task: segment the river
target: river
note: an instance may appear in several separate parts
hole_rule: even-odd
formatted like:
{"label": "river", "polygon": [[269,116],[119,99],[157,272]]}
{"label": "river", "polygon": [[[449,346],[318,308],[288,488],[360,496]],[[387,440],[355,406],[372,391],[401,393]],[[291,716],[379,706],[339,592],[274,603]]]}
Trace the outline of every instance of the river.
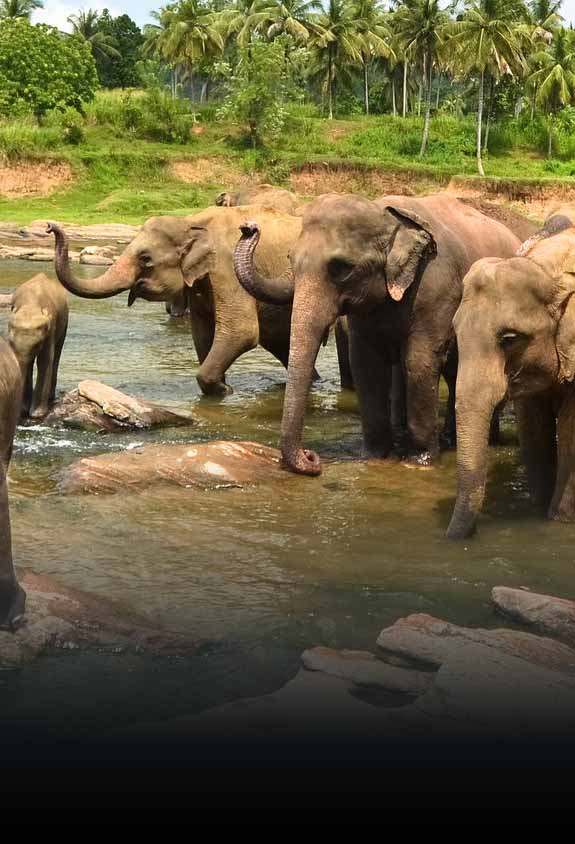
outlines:
{"label": "river", "polygon": [[[501,584],[570,596],[575,570],[575,526],[549,523],[532,514],[511,430],[505,429],[506,444],[492,451],[492,470],[479,535],[465,543],[448,542],[444,537],[455,495],[455,454],[444,454],[440,468],[421,471],[390,463],[365,464],[353,459],[360,446],[360,424],[354,395],[339,391],[335,345],[331,340],[317,361],[322,380],[313,386],[304,441],[330,460],[321,479],[291,478],[274,491],[266,488],[201,491],[158,486],[145,492],[104,496],[63,496],[55,490],[54,473],[81,455],[123,448],[133,442],[236,438],[277,445],[285,378],[283,367],[260,348],[242,357],[227,374],[234,393],[222,400],[202,397],[194,378],[197,362],[186,319],[170,320],[162,305],[139,301],[128,311],[124,295],[109,300],[91,301],[70,297],[71,318],[60,369],[59,392],[73,388],[81,379],[92,378],[179,409],[195,409],[204,421],[200,428],[164,430],[149,434],[101,435],[34,426],[19,429],[9,478],[15,562],[53,576],[64,584],[120,600],[160,622],[203,640],[198,656],[182,659],[67,651],[49,653],[21,671],[0,673],[2,720],[29,733],[41,729],[53,735],[82,736],[196,712],[239,697],[259,695],[279,687],[297,672],[300,651],[313,644],[371,649],[380,630],[407,613],[425,612],[468,625],[501,626],[489,603],[490,587]],[[0,293],[8,291],[37,271],[51,271],[51,265],[1,261]],[[0,311],[0,328],[4,333],[7,311]]]}

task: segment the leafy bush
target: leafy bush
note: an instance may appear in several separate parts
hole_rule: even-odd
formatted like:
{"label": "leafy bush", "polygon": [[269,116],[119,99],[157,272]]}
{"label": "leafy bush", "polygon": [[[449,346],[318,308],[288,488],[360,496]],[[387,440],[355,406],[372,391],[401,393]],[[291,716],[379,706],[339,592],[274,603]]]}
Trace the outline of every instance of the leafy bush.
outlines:
{"label": "leafy bush", "polygon": [[123,137],[128,133],[138,138],[169,143],[186,143],[190,138],[190,130],[194,117],[190,105],[187,101],[178,99],[174,100],[170,95],[157,89],[151,89],[144,92],[136,89],[123,92],[112,91],[99,93],[95,100],[86,110],[89,122],[112,129],[118,137]]}
{"label": "leafy bush", "polygon": [[10,160],[15,160],[32,157],[35,153],[49,151],[61,140],[61,130],[56,127],[39,127],[32,118],[28,117],[17,122],[11,122],[4,125],[0,124],[0,155]]}
{"label": "leafy bush", "polygon": [[26,18],[7,18],[0,21],[0,114],[19,116],[26,111],[39,118],[51,109],[63,110],[71,106],[81,111],[83,102],[91,100],[98,85],[96,68],[89,44],[74,36],[64,35],[54,28],[44,25],[32,26]]}

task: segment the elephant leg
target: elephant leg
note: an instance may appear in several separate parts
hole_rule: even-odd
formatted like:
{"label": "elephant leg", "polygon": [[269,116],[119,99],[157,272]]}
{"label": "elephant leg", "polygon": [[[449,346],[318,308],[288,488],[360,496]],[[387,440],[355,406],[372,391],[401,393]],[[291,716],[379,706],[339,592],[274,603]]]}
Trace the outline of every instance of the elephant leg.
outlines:
{"label": "elephant leg", "polygon": [[53,368],[49,402],[50,405],[56,400],[56,393],[58,373],[61,355],[65,339],[65,335],[60,338],[56,344],[55,351]]}
{"label": "elephant leg", "polygon": [[405,380],[403,370],[401,364],[392,364],[391,372],[390,409],[394,446],[400,454],[406,448],[407,432],[407,424],[405,390]]}
{"label": "elephant leg", "polygon": [[345,389],[354,390],[354,385],[350,362],[350,348],[348,332],[342,324],[341,318],[337,318],[335,325],[335,335],[340,377],[340,381],[341,389]]}
{"label": "elephant leg", "polygon": [[357,392],[361,414],[363,433],[363,454],[368,457],[388,457],[393,445],[393,439],[390,412],[391,366],[381,342],[381,334],[377,321],[373,318],[358,318],[349,316],[348,321],[350,336],[350,358],[353,380]]}
{"label": "elephant leg", "polygon": [[215,325],[213,315],[206,315],[196,313],[192,310],[190,314],[190,319],[193,342],[200,365],[202,364],[208,355],[214,339]]}
{"label": "elephant leg", "polygon": [[3,464],[0,460],[0,629],[7,630],[13,630],[23,618],[26,598],[26,593],[18,583],[16,578],[12,556],[11,531],[6,476],[6,472]]}
{"label": "elephant leg", "polygon": [[443,428],[440,437],[440,446],[445,449],[454,448],[457,442],[456,429],[456,413],[455,409],[456,397],[456,388],[458,357],[456,347],[449,354],[441,373],[444,379],[448,389],[448,396]]}
{"label": "elephant leg", "polygon": [[422,467],[430,465],[439,455],[438,408],[438,390],[441,365],[440,356],[433,350],[432,345],[426,338],[410,338],[406,351],[405,367],[406,387],[407,421],[410,442],[409,446],[411,454],[409,461],[412,465]]}
{"label": "elephant leg", "polygon": [[32,408],[30,415],[32,419],[40,419],[48,414],[50,403],[50,397],[52,392],[54,376],[54,367],[56,356],[56,350],[53,336],[47,342],[42,349],[37,360],[37,379],[35,387]]}
{"label": "elephant leg", "polygon": [[33,357],[26,368],[23,381],[23,387],[21,413],[21,418],[24,419],[29,418],[32,405],[33,389],[33,381],[34,361]]}
{"label": "elephant leg", "polygon": [[231,393],[232,389],[225,381],[225,375],[228,369],[240,356],[258,345],[257,339],[249,334],[226,333],[216,325],[214,341],[208,354],[198,370],[196,377],[202,392],[207,395],[225,395]]}
{"label": "elephant leg", "polygon": [[575,521],[575,393],[569,388],[561,405],[557,418],[557,469],[555,487],[549,510],[549,518],[560,521],[570,522]]}
{"label": "elephant leg", "polygon": [[528,485],[533,503],[544,510],[549,507],[553,494],[557,472],[556,419],[551,399],[547,394],[526,397],[515,401],[519,437],[522,460],[526,468]]}

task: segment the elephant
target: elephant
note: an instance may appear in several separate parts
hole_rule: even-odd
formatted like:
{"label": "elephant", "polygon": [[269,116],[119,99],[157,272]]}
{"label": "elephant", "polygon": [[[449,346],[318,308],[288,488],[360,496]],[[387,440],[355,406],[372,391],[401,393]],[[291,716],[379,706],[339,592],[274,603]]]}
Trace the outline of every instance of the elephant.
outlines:
{"label": "elephant", "polygon": [[0,337],[0,630],[14,630],[23,618],[27,594],[17,582],[12,556],[11,534],[6,474],[11,456],[15,432],[20,413],[22,396],[22,377],[19,363],[9,343]]}
{"label": "elephant", "polygon": [[252,188],[241,189],[234,193],[224,192],[218,195],[215,200],[215,206],[234,207],[245,205],[259,205],[285,213],[293,215],[298,205],[297,197],[289,191],[269,184],[262,184]]}
{"label": "elephant", "polygon": [[[47,415],[55,396],[59,363],[67,331],[69,310],[65,291],[57,281],[43,274],[37,274],[22,284],[13,294],[11,312],[9,318],[9,340],[19,362],[23,379],[22,417],[40,419]],[[33,388],[33,376],[35,361],[37,366],[37,381]]]}
{"label": "elephant", "polygon": [[269,273],[283,272],[288,267],[288,253],[301,231],[301,219],[259,206],[238,207],[211,207],[198,214],[184,217],[163,216],[149,219],[113,266],[98,278],[87,280],[77,279],[70,270],[66,235],[55,223],[48,226],[56,238],[55,269],[60,282],[72,293],[85,298],[106,298],[129,290],[128,306],[139,297],[151,301],[172,301],[179,296],[188,295],[192,336],[200,364],[196,377],[203,394],[224,395],[232,391],[225,381],[226,371],[239,356],[260,344],[287,367],[289,350],[291,307],[256,303],[240,286],[234,273],[233,252],[237,241],[239,224],[249,215],[257,220],[262,232],[262,247],[258,257],[262,271]]}
{"label": "elephant", "polygon": [[357,195],[324,195],[305,208],[301,234],[291,251],[291,266],[280,278],[270,279],[255,267],[253,259],[260,235],[256,223],[245,223],[235,253],[236,273],[242,285],[257,299],[270,303],[293,303],[287,389],[284,404],[280,445],[284,467],[299,474],[320,475],[321,462],[317,454],[301,446],[305,405],[318,348],[326,329],[341,315],[348,315],[351,369],[358,396],[362,420],[365,456],[388,457],[394,444],[390,394],[391,365],[400,363],[404,381],[409,458],[415,466],[429,465],[439,454],[438,407],[438,382],[441,371],[447,378],[453,406],[456,363],[451,323],[461,297],[461,283],[466,272],[479,257],[490,256],[511,257],[521,242],[508,228],[444,193],[420,198],[387,195],[373,202]]}
{"label": "elephant", "polygon": [[575,230],[567,216],[556,216],[548,220],[541,232],[524,243],[513,257],[505,259],[494,257],[482,259],[473,265],[464,279],[462,300],[453,320],[459,351],[459,369],[457,381],[458,473],[456,502],[447,533],[449,538],[466,538],[474,533],[484,498],[487,470],[486,425],[494,409],[505,399],[514,399],[522,458],[526,467],[531,500],[546,512],[550,519],[565,521],[575,520],[575,351]]}

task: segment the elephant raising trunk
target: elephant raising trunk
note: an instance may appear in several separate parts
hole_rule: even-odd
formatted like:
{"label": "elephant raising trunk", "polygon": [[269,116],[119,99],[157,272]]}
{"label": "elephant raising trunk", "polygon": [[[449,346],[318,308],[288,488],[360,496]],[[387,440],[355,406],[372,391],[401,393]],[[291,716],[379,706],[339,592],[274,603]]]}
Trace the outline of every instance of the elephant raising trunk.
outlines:
{"label": "elephant raising trunk", "polygon": [[260,228],[256,222],[247,222],[240,227],[241,237],[235,249],[233,261],[236,275],[240,283],[248,293],[261,302],[274,305],[284,305],[289,304],[293,301],[294,293],[294,280],[292,272],[288,270],[277,279],[269,280],[263,277],[257,270],[254,263],[254,254],[260,239]]}
{"label": "elephant raising trunk", "polygon": [[48,223],[47,232],[55,235],[56,246],[55,251],[55,271],[60,282],[68,291],[80,297],[92,299],[98,299],[111,297],[130,289],[136,280],[132,257],[124,253],[109,269],[96,279],[84,280],[77,278],[70,269],[68,250],[68,239],[61,227],[53,223]]}

